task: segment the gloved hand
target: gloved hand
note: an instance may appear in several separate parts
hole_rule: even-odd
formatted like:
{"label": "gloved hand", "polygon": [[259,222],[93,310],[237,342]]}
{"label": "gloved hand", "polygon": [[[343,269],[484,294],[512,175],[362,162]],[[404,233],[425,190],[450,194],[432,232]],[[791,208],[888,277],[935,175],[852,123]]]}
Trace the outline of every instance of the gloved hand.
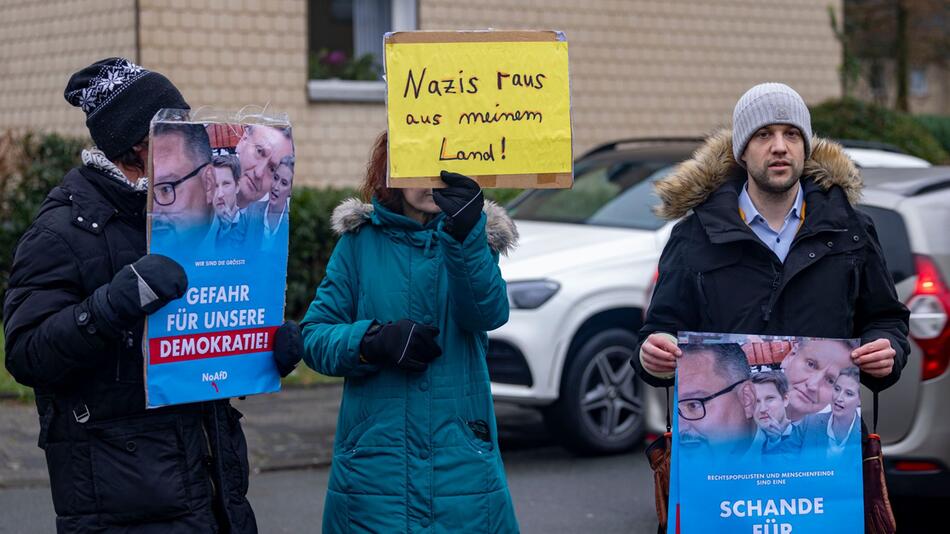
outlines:
{"label": "gloved hand", "polygon": [[[169,302],[181,297],[186,291],[188,283],[185,271],[177,262],[165,256],[156,254],[148,254],[133,263],[122,268],[114,276],[111,282],[97,289],[90,298],[91,322],[100,328],[115,334],[132,327],[145,316],[156,311]],[[83,323],[81,312],[77,318]]]}
{"label": "gloved hand", "polygon": [[278,370],[281,377],[285,377],[293,371],[298,362],[302,359],[303,349],[303,345],[301,331],[299,325],[293,321],[286,321],[276,330],[274,338],[273,357]]}
{"label": "gloved hand", "polygon": [[480,218],[484,204],[484,196],[480,187],[474,180],[463,175],[446,171],[442,171],[440,176],[447,187],[439,189],[433,189],[433,199],[446,215],[444,230],[460,242],[464,240]]}
{"label": "gloved hand", "polygon": [[378,364],[390,364],[403,370],[420,372],[425,370],[430,362],[440,356],[442,352],[435,339],[439,332],[438,328],[419,324],[407,319],[402,319],[394,323],[390,322],[383,324],[374,323],[367,331],[360,343],[360,353],[367,362]]}

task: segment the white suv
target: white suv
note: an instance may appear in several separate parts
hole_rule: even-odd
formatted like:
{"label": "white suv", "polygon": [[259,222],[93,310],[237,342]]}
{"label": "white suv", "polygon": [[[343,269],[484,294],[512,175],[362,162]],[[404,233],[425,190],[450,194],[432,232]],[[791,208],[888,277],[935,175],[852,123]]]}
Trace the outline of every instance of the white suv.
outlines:
{"label": "white suv", "polygon": [[[639,329],[660,254],[673,225],[654,216],[650,208],[658,203],[651,186],[687,157],[702,142],[698,139],[625,140],[596,148],[579,159],[575,165],[575,184],[572,190],[532,190],[520,196],[508,206],[520,229],[520,246],[500,264],[508,286],[511,311],[509,323],[489,334],[488,364],[495,399],[540,407],[550,428],[573,451],[588,453],[611,453],[629,449],[641,440],[646,429],[663,429],[663,403],[655,400],[656,391],[635,380],[628,361],[635,353]],[[859,165],[918,167],[930,166],[924,160],[863,144],[860,148],[845,148]]]}

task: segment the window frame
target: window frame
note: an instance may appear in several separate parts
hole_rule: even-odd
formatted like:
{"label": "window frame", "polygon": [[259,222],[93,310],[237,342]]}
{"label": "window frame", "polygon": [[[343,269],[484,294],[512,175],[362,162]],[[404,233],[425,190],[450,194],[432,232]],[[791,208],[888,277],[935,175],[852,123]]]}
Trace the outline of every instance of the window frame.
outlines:
{"label": "window frame", "polygon": [[[350,80],[330,79],[326,80],[308,79],[307,86],[307,94],[310,102],[361,102],[384,103],[386,98],[386,82],[382,80],[367,81],[363,80]],[[418,0],[390,0],[393,31],[408,31],[418,29]]]}

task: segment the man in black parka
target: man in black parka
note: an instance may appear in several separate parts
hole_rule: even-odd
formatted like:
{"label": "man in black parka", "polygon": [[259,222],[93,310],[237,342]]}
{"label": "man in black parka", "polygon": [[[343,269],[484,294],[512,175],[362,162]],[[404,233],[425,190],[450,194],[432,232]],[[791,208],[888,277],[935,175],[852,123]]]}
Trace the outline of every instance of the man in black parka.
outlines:
{"label": "man in black parka", "polygon": [[[7,368],[19,382],[34,388],[41,426],[38,444],[46,453],[58,533],[104,532],[169,533],[219,532],[248,533],[257,531],[254,514],[245,496],[248,488],[247,450],[238,412],[225,400],[145,410],[142,341],[144,318],[184,293],[188,283],[183,268],[168,257],[146,254],[147,136],[151,117],[161,108],[189,109],[181,94],[167,78],[122,58],[108,58],[74,73],[64,93],[68,102],[83,109],[96,147],[82,152],[83,165],[70,171],[48,196],[35,219],[18,244],[4,304]],[[289,372],[300,355],[299,331],[294,323],[284,323],[275,337],[275,357],[280,372]]]}
{"label": "man in black parka", "polygon": [[[655,187],[662,201],[657,213],[668,219],[684,218],[674,228],[661,257],[654,295],[642,330],[640,354],[631,362],[645,381],[655,386],[670,386],[679,355],[675,336],[678,331],[765,334],[861,339],[861,346],[851,354],[851,361],[861,369],[862,383],[877,392],[897,382],[908,355],[908,311],[898,299],[871,219],[852,207],[860,195],[861,181],[853,164],[838,144],[812,137],[809,111],[799,95],[785,84],[767,83],[751,88],[737,103],[733,118],[733,133],[723,132],[711,137],[695,154]],[[790,384],[805,397],[816,398],[816,390]]]}

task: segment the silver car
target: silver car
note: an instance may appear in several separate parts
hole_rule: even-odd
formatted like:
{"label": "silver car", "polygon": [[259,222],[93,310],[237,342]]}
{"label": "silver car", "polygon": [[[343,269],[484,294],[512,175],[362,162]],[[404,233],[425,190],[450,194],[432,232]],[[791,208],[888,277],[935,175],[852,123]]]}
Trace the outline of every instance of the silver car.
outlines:
{"label": "silver car", "polygon": [[[950,497],[950,416],[942,411],[950,405],[950,321],[950,185],[950,167],[932,167],[923,169],[865,169],[861,171],[866,185],[861,208],[872,217],[900,298],[910,308],[910,333],[912,350],[899,382],[880,395],[878,432],[882,440],[889,491],[898,496]],[[867,414],[871,412],[871,394],[865,390],[861,400]]]}

